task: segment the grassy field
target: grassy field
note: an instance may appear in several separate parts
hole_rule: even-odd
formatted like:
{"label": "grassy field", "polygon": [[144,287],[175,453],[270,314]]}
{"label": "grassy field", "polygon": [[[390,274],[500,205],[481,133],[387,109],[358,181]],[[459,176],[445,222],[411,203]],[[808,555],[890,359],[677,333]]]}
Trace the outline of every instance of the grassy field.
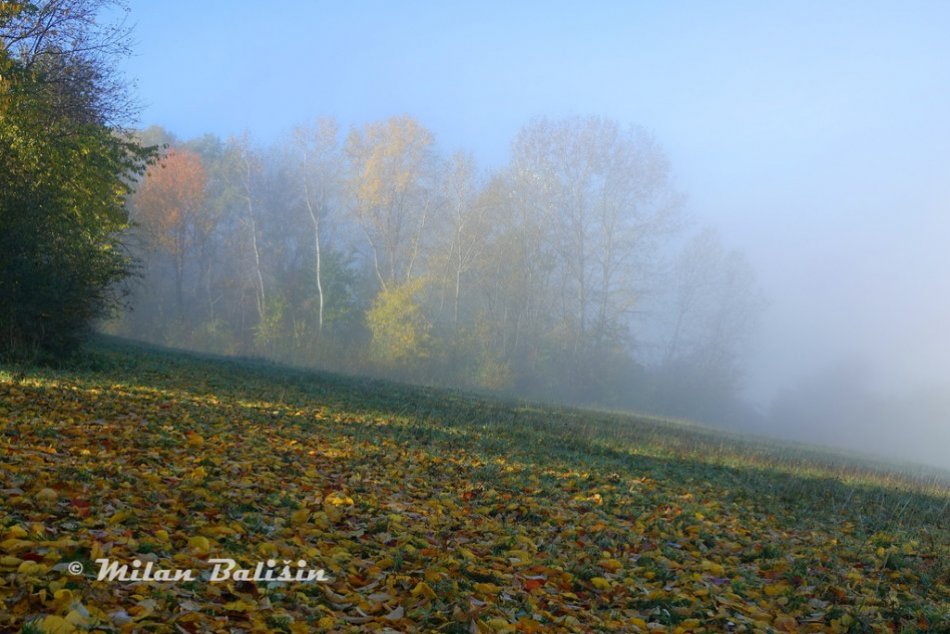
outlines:
{"label": "grassy field", "polygon": [[[0,367],[0,631],[568,632],[703,631],[809,632],[950,631],[950,477],[946,472],[870,462],[821,450],[723,434],[702,427],[647,418],[502,401],[283,368],[263,363],[199,357],[102,339],[91,347],[81,367],[69,370]],[[241,569],[272,561],[272,570],[323,568],[330,581],[210,580],[214,558],[232,558]],[[96,580],[101,560],[195,573],[191,581]]]}

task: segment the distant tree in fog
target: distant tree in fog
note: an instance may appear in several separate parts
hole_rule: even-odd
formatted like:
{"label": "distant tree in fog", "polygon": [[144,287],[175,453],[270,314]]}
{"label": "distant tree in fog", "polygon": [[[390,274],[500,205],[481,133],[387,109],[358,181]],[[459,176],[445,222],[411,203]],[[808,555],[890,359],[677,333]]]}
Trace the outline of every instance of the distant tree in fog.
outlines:
{"label": "distant tree in fog", "polygon": [[205,196],[206,174],[198,155],[188,150],[171,149],[160,164],[151,167],[136,192],[134,200],[136,221],[143,227],[150,242],[170,255],[173,263],[175,287],[175,296],[178,318],[182,318],[184,310],[184,282],[186,265],[196,247],[207,239],[214,226],[214,219],[204,208]]}
{"label": "distant tree in fog", "polygon": [[766,304],[752,267],[740,250],[727,251],[715,230],[706,229],[694,237],[686,246],[676,260],[670,287],[671,303],[668,316],[669,327],[664,344],[664,364],[684,359],[703,372],[727,375],[732,380],[738,380],[745,349]]}
{"label": "distant tree in fog", "polygon": [[333,207],[341,203],[342,153],[338,142],[339,130],[337,123],[331,118],[318,119],[310,126],[299,126],[294,132],[295,149],[299,163],[300,195],[311,225],[314,250],[314,273],[318,302],[318,333],[322,334],[324,326],[324,317],[326,302],[323,275],[323,226]]}
{"label": "distant tree in fog", "polygon": [[655,253],[656,243],[676,227],[676,214],[680,201],[670,188],[668,159],[653,139],[640,128],[622,128],[614,121],[593,117],[553,121],[540,119],[522,129],[514,145],[514,166],[517,173],[532,176],[545,219],[550,223],[550,239],[555,249],[559,277],[560,313],[575,350],[591,345],[597,347],[621,334]]}
{"label": "distant tree in fog", "polygon": [[447,235],[442,241],[439,262],[452,293],[452,320],[457,329],[460,319],[463,279],[475,266],[484,253],[490,228],[479,193],[474,159],[469,154],[458,152],[450,160],[444,181],[444,198],[447,209]]}
{"label": "distant tree in fog", "polygon": [[346,143],[347,165],[346,185],[351,202],[351,211],[367,242],[372,256],[372,267],[380,287],[384,290],[411,281],[414,275],[421,273],[425,256],[430,245],[428,239],[437,203],[437,189],[438,167],[432,134],[411,117],[399,116],[351,130]]}
{"label": "distant tree in fog", "polygon": [[539,333],[547,343],[533,344],[552,348],[552,354],[564,357],[564,367],[579,371],[570,383],[573,388],[597,380],[604,373],[599,361],[625,346],[632,313],[655,262],[657,245],[676,228],[680,199],[671,187],[667,157],[651,136],[639,128],[624,128],[612,120],[595,117],[556,120],[538,119],[523,128],[513,143],[512,161],[498,185],[507,190],[502,202],[507,208],[505,233],[517,238],[496,243],[507,245],[508,253],[495,255],[519,272],[521,281],[512,304],[520,331]]}
{"label": "distant tree in fog", "polygon": [[[200,159],[191,176],[206,179],[202,217],[214,222],[214,231],[198,231],[194,258],[179,270],[178,298],[207,296],[208,309],[183,328],[154,328],[170,343],[261,354],[288,360],[441,382],[516,391],[533,397],[670,411],[688,401],[691,414],[733,398],[739,389],[744,348],[762,305],[753,273],[742,254],[727,251],[712,232],[692,240],[667,276],[665,256],[681,226],[682,197],[673,189],[668,158],[650,133],[600,117],[533,120],[518,133],[507,165],[483,176],[469,153],[440,156],[431,133],[410,116],[400,116],[352,128],[343,143],[333,119],[319,119],[299,127],[279,146],[258,150],[244,137],[223,142],[208,136],[186,144]],[[171,295],[159,274],[164,266],[158,258],[149,277],[155,291],[140,302],[166,303]]]}
{"label": "distant tree in fog", "polygon": [[641,357],[650,370],[650,388],[645,396],[647,406],[675,415],[737,424],[736,418],[750,419],[750,412],[736,400],[742,383],[744,364],[752,336],[766,306],[766,302],[753,270],[744,254],[736,250],[726,250],[715,230],[705,229],[689,240],[676,257],[650,301],[645,321],[648,330]]}
{"label": "distant tree in fog", "polygon": [[264,176],[264,165],[262,155],[252,146],[248,134],[229,139],[228,150],[230,166],[230,179],[243,208],[241,220],[246,230],[250,252],[250,262],[253,279],[256,312],[259,320],[263,320],[267,310],[267,297],[262,254],[262,229],[259,218],[267,212],[258,208],[261,196],[261,182]]}

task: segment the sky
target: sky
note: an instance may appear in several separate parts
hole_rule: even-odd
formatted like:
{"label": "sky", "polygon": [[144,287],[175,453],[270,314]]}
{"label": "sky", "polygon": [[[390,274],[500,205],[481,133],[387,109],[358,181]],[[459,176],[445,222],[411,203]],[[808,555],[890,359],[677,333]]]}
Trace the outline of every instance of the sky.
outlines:
{"label": "sky", "polygon": [[278,141],[295,125],[328,114],[347,126],[408,112],[433,131],[443,150],[469,149],[486,168],[502,166],[518,128],[535,116],[602,115],[649,129],[669,154],[677,188],[687,196],[686,211],[696,223],[716,226],[727,244],[746,251],[771,302],[749,357],[748,396],[763,406],[776,391],[842,362],[866,364],[877,388],[897,393],[924,384],[950,384],[950,36],[950,2],[394,2],[290,2],[131,0],[129,22],[135,25],[135,54],[124,66],[143,105],[141,125],[161,124],[183,140],[209,132],[224,136],[246,131],[263,143]]}

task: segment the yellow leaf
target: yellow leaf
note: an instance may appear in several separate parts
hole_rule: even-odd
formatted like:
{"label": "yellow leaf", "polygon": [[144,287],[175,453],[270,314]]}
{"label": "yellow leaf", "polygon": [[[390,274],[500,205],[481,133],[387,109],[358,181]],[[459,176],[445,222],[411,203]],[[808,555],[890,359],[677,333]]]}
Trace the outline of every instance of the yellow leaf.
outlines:
{"label": "yellow leaf", "polygon": [[640,618],[632,618],[629,623],[640,630],[648,630],[648,625],[646,621]]}
{"label": "yellow leaf", "polygon": [[210,542],[205,536],[192,536],[188,541],[189,547],[198,554],[207,554],[210,549]]}
{"label": "yellow leaf", "polygon": [[515,625],[510,624],[507,620],[497,617],[489,620],[487,623],[491,631],[505,634],[515,632]]}
{"label": "yellow leaf", "polygon": [[722,577],[725,575],[725,571],[724,567],[720,564],[704,559],[701,564],[702,570],[710,573],[718,577]]}
{"label": "yellow leaf", "polygon": [[53,596],[55,601],[59,603],[70,604],[73,598],[73,593],[68,589],[59,589],[54,592]]}
{"label": "yellow leaf", "polygon": [[189,431],[187,435],[187,441],[189,445],[197,447],[204,445],[204,438],[199,434],[193,431]]}
{"label": "yellow leaf", "polygon": [[775,584],[770,584],[763,587],[763,590],[766,595],[771,597],[776,596],[783,593],[788,587],[788,585],[784,583],[777,583]]}
{"label": "yellow leaf", "polygon": [[523,562],[531,561],[532,555],[524,550],[515,549],[508,551],[508,555],[512,557],[516,558]]}
{"label": "yellow leaf", "polygon": [[310,513],[309,509],[303,508],[296,511],[291,514],[291,524],[298,526],[306,523],[309,518]]}
{"label": "yellow leaf", "polygon": [[75,627],[65,619],[59,616],[49,615],[33,623],[37,629],[46,634],[70,634],[76,631]]}
{"label": "yellow leaf", "polygon": [[69,611],[65,618],[66,621],[77,628],[83,626],[87,625],[91,622],[88,617],[88,612],[80,604],[78,609],[73,609]]}
{"label": "yellow leaf", "polygon": [[115,512],[108,520],[109,525],[115,525],[120,523],[127,519],[132,515],[131,511],[127,510]]}
{"label": "yellow leaf", "polygon": [[18,525],[14,525],[7,530],[3,536],[7,539],[24,539],[28,537],[28,533],[22,526]]}
{"label": "yellow leaf", "polygon": [[23,560],[17,568],[17,574],[27,575],[40,574],[43,570],[43,566],[34,561],[28,560]]}
{"label": "yellow leaf", "polygon": [[794,617],[787,615],[777,617],[773,623],[775,628],[782,632],[796,632],[798,624]]}
{"label": "yellow leaf", "polygon": [[44,488],[37,492],[36,497],[40,501],[48,503],[56,501],[58,495],[56,491],[52,489],[48,488]]}
{"label": "yellow leaf", "polygon": [[418,596],[422,595],[430,599],[435,599],[437,595],[427,583],[423,582],[419,582],[413,589],[411,592],[412,596]]}
{"label": "yellow leaf", "polygon": [[614,558],[605,559],[598,562],[599,566],[611,572],[616,572],[622,569],[622,563],[618,560]]}
{"label": "yellow leaf", "polygon": [[611,585],[610,581],[605,578],[601,577],[595,577],[590,580],[592,585],[599,590],[605,591],[610,589]]}
{"label": "yellow leaf", "polygon": [[329,504],[335,506],[350,506],[354,504],[353,499],[340,493],[332,493],[324,499],[324,505]]}

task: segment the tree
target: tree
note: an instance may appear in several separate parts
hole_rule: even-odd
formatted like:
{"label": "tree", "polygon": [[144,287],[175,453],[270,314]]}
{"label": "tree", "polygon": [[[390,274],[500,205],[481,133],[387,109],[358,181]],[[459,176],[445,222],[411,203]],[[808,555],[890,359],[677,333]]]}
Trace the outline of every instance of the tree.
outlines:
{"label": "tree", "polygon": [[350,133],[346,145],[348,164],[347,186],[352,202],[352,212],[369,245],[374,273],[380,286],[384,290],[410,281],[419,270],[419,262],[426,249],[425,239],[434,208],[437,171],[432,134],[410,116],[388,118],[385,122],[369,124]]}
{"label": "tree", "polygon": [[183,316],[183,284],[187,259],[190,251],[196,246],[204,243],[214,227],[214,220],[204,209],[206,179],[206,173],[198,155],[188,150],[172,149],[160,164],[149,169],[135,196],[135,206],[138,221],[145,229],[152,242],[170,254],[174,265],[176,306],[179,319]]}
{"label": "tree", "polygon": [[485,330],[495,335],[493,345],[521,378],[523,388],[570,397],[573,392],[587,399],[607,386],[602,382],[609,369],[632,355],[630,334],[634,311],[656,269],[657,245],[676,228],[680,198],[671,187],[667,158],[652,137],[638,128],[623,128],[611,120],[589,117],[558,120],[537,119],[523,128],[513,143],[511,163],[482,192],[480,205],[486,205],[491,228],[486,248],[478,264],[483,311],[494,326]]}
{"label": "tree", "polygon": [[101,21],[100,15],[110,9],[126,10],[122,0],[45,0],[34,3],[0,1],[0,48],[16,63],[21,93],[43,94],[46,105],[45,115],[51,119],[54,113],[75,123],[90,123],[120,128],[132,118],[137,108],[129,96],[128,86],[116,69],[117,60],[130,54],[131,33],[121,20],[113,23]]}
{"label": "tree", "polygon": [[738,399],[747,347],[766,303],[751,265],[743,253],[725,248],[716,232],[706,228],[690,239],[675,259],[664,284],[664,291],[654,298],[652,320],[656,329],[655,354],[643,360],[651,367],[652,393],[644,397],[646,406],[670,415],[692,417],[731,424],[751,416]]}
{"label": "tree", "polygon": [[373,336],[372,345],[375,358],[386,367],[404,366],[428,356],[429,333],[431,325],[421,309],[416,296],[425,288],[425,278],[416,278],[407,283],[381,290],[367,314],[367,323]]}
{"label": "tree", "polygon": [[541,340],[550,323],[551,282],[554,260],[548,237],[550,225],[535,193],[539,185],[531,175],[519,172],[516,168],[510,168],[490,180],[479,196],[478,206],[486,216],[484,223],[492,229],[486,236],[485,254],[477,262],[474,280],[477,285],[480,309],[476,319],[479,331],[491,338],[481,344],[493,348],[494,358],[512,367],[519,366],[514,374],[531,375],[538,359],[537,354]]}
{"label": "tree", "polygon": [[723,382],[734,389],[740,376],[742,358],[755,324],[766,305],[764,295],[758,284],[754,270],[744,254],[737,250],[726,250],[715,230],[705,229],[691,239],[677,258],[669,287],[671,304],[664,322],[670,326],[663,345],[664,354],[663,363],[685,362],[692,366],[693,371]]}
{"label": "tree", "polygon": [[471,156],[460,152],[455,154],[452,158],[445,183],[446,192],[445,197],[450,211],[449,215],[451,235],[447,241],[448,249],[445,271],[451,275],[451,283],[453,294],[453,323],[457,328],[459,324],[461,295],[463,277],[472,270],[485,250],[489,228],[483,205],[479,204],[479,193],[475,179],[475,163]]}
{"label": "tree", "polygon": [[232,162],[232,175],[237,185],[238,196],[242,201],[245,212],[242,219],[247,231],[251,249],[255,296],[255,305],[259,323],[265,319],[267,308],[267,296],[262,263],[261,230],[259,226],[257,206],[259,194],[259,182],[263,173],[263,163],[259,154],[251,145],[248,135],[244,134],[240,137],[230,139],[228,149]]}
{"label": "tree", "polygon": [[548,228],[546,239],[554,248],[561,324],[575,354],[591,347],[598,351],[622,337],[655,252],[656,242],[676,227],[676,214],[680,200],[670,187],[668,160],[652,137],[639,128],[621,128],[615,121],[594,117],[557,120],[538,119],[524,128],[515,141],[513,165],[517,188],[527,188]]}
{"label": "tree", "polygon": [[108,2],[72,0],[51,0],[34,4],[0,2],[0,242],[0,356],[56,358],[75,349],[93,319],[106,315],[122,301],[117,284],[134,270],[134,262],[123,249],[118,234],[128,225],[124,204],[132,179],[143,171],[154,152],[136,143],[121,126],[128,111],[125,88],[114,72],[115,57],[127,52],[127,31],[99,24],[93,19]]}
{"label": "tree", "polygon": [[311,224],[314,249],[314,272],[318,303],[318,336],[322,334],[324,326],[324,316],[326,305],[323,272],[323,225],[332,205],[338,202],[342,158],[338,143],[339,130],[335,120],[328,118],[317,120],[312,127],[300,126],[293,133],[300,159],[300,178],[303,203]]}

